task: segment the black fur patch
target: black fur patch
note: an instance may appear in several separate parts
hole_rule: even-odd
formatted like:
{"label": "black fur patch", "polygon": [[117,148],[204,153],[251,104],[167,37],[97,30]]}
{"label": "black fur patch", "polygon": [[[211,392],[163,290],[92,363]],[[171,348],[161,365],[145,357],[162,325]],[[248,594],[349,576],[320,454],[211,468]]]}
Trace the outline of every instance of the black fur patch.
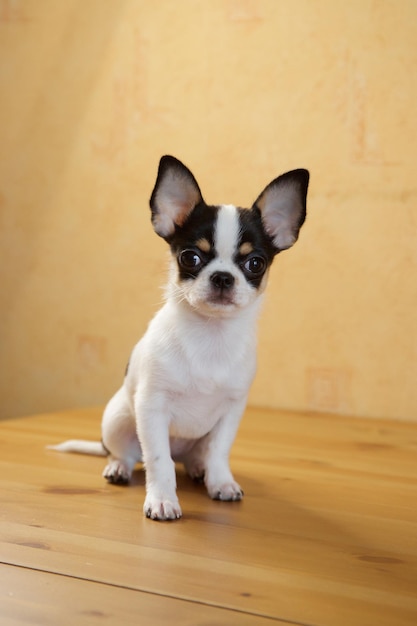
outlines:
{"label": "black fur patch", "polygon": [[[235,258],[236,263],[242,267],[246,259],[253,257],[259,257],[265,260],[265,269],[260,275],[252,276],[244,271],[245,277],[254,287],[259,288],[266,270],[271,264],[278,251],[273,245],[272,240],[266,232],[263,227],[260,210],[256,207],[250,209],[246,209],[238,208],[240,227],[240,235]],[[252,250],[248,255],[242,255],[239,252],[239,248],[245,243],[251,244]]]}
{"label": "black fur patch", "polygon": [[204,203],[200,203],[194,209],[181,228],[177,226],[175,231],[168,241],[170,245],[173,255],[178,258],[179,253],[184,250],[194,248],[199,240],[204,239],[208,241],[211,247],[210,252],[204,252],[199,249],[198,253],[203,262],[200,268],[196,271],[191,272],[185,269],[178,263],[180,280],[194,279],[205,266],[215,257],[214,240],[214,231],[219,207],[215,206],[209,206]]}
{"label": "black fur patch", "polygon": [[256,206],[251,209],[246,209],[238,208],[239,219],[240,223],[240,239],[237,246],[240,247],[242,243],[248,242],[252,244],[255,252],[262,252],[267,257],[270,264],[278,251],[273,244],[271,237],[266,232],[263,226],[260,210]]}
{"label": "black fur patch", "polygon": [[[274,246],[271,237],[264,231],[260,210],[255,206],[251,209],[237,208],[240,226],[239,239],[236,243],[236,254],[234,260],[241,268],[248,282],[257,288],[260,286],[264,273],[272,262],[275,255],[279,252]],[[201,266],[191,271],[185,268],[178,262],[180,280],[194,280],[201,271],[216,255],[214,244],[214,235],[217,218],[220,207],[208,205],[202,202],[198,204],[181,227],[177,226],[173,235],[168,239],[173,255],[178,259],[182,251],[195,248],[203,262]],[[261,257],[265,262],[265,271],[258,275],[251,275],[243,270],[244,264],[249,257]],[[205,252],[197,248],[196,243],[202,239],[207,240],[211,248],[209,252]],[[239,247],[245,243],[249,243],[252,249],[250,254],[243,255],[239,253]]]}

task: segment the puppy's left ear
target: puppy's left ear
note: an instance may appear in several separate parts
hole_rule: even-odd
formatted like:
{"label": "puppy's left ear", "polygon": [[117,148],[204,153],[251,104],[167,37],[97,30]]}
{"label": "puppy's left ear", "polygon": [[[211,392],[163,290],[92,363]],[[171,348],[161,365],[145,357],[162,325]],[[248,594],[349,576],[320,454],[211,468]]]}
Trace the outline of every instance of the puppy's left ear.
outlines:
{"label": "puppy's left ear", "polygon": [[150,201],[153,226],[157,234],[166,239],[174,234],[176,226],[181,226],[197,204],[203,201],[199,187],[191,171],[173,156],[163,156],[160,161],[156,183]]}
{"label": "puppy's left ear", "polygon": [[304,169],[297,169],[286,173],[273,180],[260,195],[254,204],[261,212],[262,220],[265,230],[272,240],[278,251],[284,250],[292,246],[296,241],[301,227],[305,220],[306,214],[306,200],[309,181],[309,172]]}

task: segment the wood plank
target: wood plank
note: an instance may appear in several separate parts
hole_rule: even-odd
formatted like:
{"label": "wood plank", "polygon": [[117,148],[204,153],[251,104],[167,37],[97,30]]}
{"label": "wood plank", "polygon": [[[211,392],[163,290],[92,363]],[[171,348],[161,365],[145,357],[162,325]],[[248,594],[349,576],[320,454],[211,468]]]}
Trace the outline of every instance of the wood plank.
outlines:
{"label": "wood plank", "polygon": [[156,626],[165,626],[169,621],[186,626],[210,625],[253,626],[264,626],[281,623],[274,620],[195,603],[97,583],[43,572],[2,565],[0,569],[0,584],[2,591],[0,598],[0,608],[1,622],[3,626],[46,624],[65,626],[88,626],[100,622],[110,625],[136,626],[140,624],[151,623]]}
{"label": "wood plank", "polygon": [[179,469],[179,494],[185,517],[177,523],[154,523],[141,517],[145,477],[139,468],[130,488],[108,486],[100,476],[104,460],[99,458],[58,454],[45,450],[45,444],[71,437],[96,438],[99,432],[100,410],[75,411],[0,422],[0,485],[3,497],[0,530],[0,551],[3,562],[128,589],[132,589],[301,624],[400,626],[417,622],[417,456],[417,427],[408,424],[282,413],[249,409],[233,449],[232,466],[246,493],[243,503],[222,503],[210,501],[202,487],[194,485]]}

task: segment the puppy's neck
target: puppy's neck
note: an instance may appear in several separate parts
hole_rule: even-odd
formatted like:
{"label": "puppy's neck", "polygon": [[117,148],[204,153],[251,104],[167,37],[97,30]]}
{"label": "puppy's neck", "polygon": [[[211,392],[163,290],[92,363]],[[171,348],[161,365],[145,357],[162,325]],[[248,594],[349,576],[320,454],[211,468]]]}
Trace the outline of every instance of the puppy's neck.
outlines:
{"label": "puppy's neck", "polygon": [[255,365],[254,361],[257,342],[257,320],[262,299],[262,295],[245,308],[233,312],[233,316],[209,316],[202,314],[190,305],[186,299],[182,299],[172,293],[170,288],[165,305],[161,312],[169,326],[188,363],[192,365],[193,375],[197,377],[198,371],[207,376],[207,368],[211,368],[211,379],[215,374],[220,378],[227,375],[237,367],[243,367],[249,379],[253,377]]}

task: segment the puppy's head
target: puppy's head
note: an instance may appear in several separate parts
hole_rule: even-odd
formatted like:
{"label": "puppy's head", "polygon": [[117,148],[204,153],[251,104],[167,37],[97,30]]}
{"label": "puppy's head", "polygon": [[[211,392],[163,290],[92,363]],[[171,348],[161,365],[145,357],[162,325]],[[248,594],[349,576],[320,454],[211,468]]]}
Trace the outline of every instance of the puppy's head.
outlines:
{"label": "puppy's head", "polygon": [[308,170],[300,169],[289,172],[273,180],[263,191],[250,209],[238,208],[232,205],[207,205],[204,201],[199,187],[191,171],[173,156],[163,156],[160,162],[157,179],[150,201],[153,225],[156,233],[169,243],[173,257],[173,279],[177,296],[203,315],[223,317],[230,317],[254,301],[265,288],[269,268],[276,254],[290,247],[295,243],[306,215],[306,198],[309,179]]}

